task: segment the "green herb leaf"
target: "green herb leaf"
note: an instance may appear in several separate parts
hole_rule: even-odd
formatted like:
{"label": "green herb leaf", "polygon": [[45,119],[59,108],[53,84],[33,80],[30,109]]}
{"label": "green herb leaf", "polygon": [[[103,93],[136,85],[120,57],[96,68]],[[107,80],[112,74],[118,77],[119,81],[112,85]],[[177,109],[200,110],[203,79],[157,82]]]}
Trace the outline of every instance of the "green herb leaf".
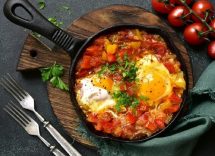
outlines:
{"label": "green herb leaf", "polygon": [[137,109],[136,108],[140,103],[140,102],[137,98],[133,98],[133,101],[131,106],[133,109]]}
{"label": "green herb leaf", "polygon": [[57,65],[59,64],[54,63],[52,66],[40,69],[41,73],[42,79],[45,83],[45,81],[50,81],[50,82],[53,86],[65,91],[68,91],[69,89],[68,85],[63,82],[60,77],[63,75],[64,69],[62,65]]}
{"label": "green herb leaf", "polygon": [[58,82],[58,88],[60,88],[62,90],[69,91],[69,89],[68,85],[66,85],[59,77],[58,80],[59,84]]}
{"label": "green herb leaf", "polygon": [[108,68],[108,64],[107,64],[103,66],[102,67],[100,71],[98,71],[98,76],[100,77],[102,77],[100,76],[106,72]]}
{"label": "green herb leaf", "polygon": [[46,4],[44,0],[38,0],[39,9],[41,10],[45,8],[46,6]]}
{"label": "green herb leaf", "polygon": [[59,77],[63,74],[63,70],[64,70],[63,66],[57,64],[56,66],[56,64],[52,67],[52,71],[51,69],[52,73],[50,73],[54,76]]}
{"label": "green herb leaf", "polygon": [[49,20],[49,21],[58,27],[61,27],[63,24],[63,22],[56,21],[58,20],[54,17],[51,17],[47,19]]}
{"label": "green herb leaf", "polygon": [[67,11],[71,9],[67,6],[65,5],[61,7],[63,8],[63,9]]}
{"label": "green herb leaf", "polygon": [[117,111],[120,111],[122,106],[128,106],[132,105],[133,97],[129,96],[127,93],[119,91],[113,93],[113,98],[116,99],[116,103],[115,107]]}
{"label": "green herb leaf", "polygon": [[149,97],[145,96],[143,96],[143,95],[139,97],[140,99],[144,101],[148,101],[149,99]]}

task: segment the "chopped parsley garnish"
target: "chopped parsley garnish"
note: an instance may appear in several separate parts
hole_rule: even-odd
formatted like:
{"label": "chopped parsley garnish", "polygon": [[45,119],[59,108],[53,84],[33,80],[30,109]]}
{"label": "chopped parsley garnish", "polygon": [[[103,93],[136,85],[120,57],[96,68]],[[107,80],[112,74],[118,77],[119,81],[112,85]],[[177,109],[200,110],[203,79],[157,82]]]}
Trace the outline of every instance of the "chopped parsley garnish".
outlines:
{"label": "chopped parsley garnish", "polygon": [[113,94],[113,98],[116,99],[116,103],[115,107],[117,111],[120,111],[122,106],[126,106],[124,107],[129,106],[131,105],[133,100],[132,97],[127,94],[128,93],[117,91],[119,92],[114,92]]}
{"label": "chopped parsley garnish", "polygon": [[119,64],[122,64],[119,69],[120,69],[121,73],[122,71],[122,75],[124,79],[124,80],[131,81],[135,81],[136,79],[136,73],[138,69],[135,65],[135,63],[131,61],[130,62],[127,55],[124,55],[124,59],[122,61],[118,60]]}
{"label": "chopped parsley garnish", "polygon": [[69,89],[68,85],[64,83],[60,77],[63,75],[64,70],[63,66],[58,64],[54,63],[52,66],[40,69],[41,73],[42,79],[45,83],[45,81],[50,81],[51,84],[55,87],[65,91],[68,91]]}
{"label": "chopped parsley garnish", "polygon": [[58,22],[56,18],[55,17],[52,17],[48,18],[49,21],[58,27],[61,27],[63,24],[63,22]]}
{"label": "chopped parsley garnish", "polygon": [[44,0],[38,0],[39,9],[41,10],[45,8],[46,6],[46,4]]}
{"label": "chopped parsley garnish", "polygon": [[[141,100],[143,99],[138,99],[138,98],[134,96],[130,96],[125,92],[119,91],[117,91],[113,93],[113,97],[116,101],[116,103],[115,107],[118,112],[121,110],[121,107],[129,107],[129,106],[135,110],[138,105],[140,104],[140,100]],[[147,99],[147,97],[144,98]]]}
{"label": "chopped parsley garnish", "polygon": [[130,62],[126,56],[123,61],[119,61],[116,63],[112,64],[108,64],[104,65],[98,73],[100,76],[105,73],[110,73],[119,72],[122,76],[125,81],[135,81],[136,79],[136,73],[138,69],[135,65],[135,63],[131,61]]}

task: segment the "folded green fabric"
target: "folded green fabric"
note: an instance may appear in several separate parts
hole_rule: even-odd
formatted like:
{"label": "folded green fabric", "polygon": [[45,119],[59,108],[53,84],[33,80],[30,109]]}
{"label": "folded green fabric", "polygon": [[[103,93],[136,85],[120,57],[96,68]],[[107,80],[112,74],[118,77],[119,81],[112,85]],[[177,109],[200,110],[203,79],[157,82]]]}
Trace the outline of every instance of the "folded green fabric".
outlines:
{"label": "folded green fabric", "polygon": [[141,143],[122,143],[111,141],[104,140],[93,137],[83,126],[78,130],[82,132],[84,137],[88,137],[98,148],[98,150],[102,156],[153,156],[157,155],[162,156],[190,156],[201,135],[208,131],[212,126],[215,122],[215,60],[207,68],[203,73],[195,86],[191,92],[192,99],[192,103],[189,110],[188,114],[178,120],[174,127],[170,128],[168,133],[164,136],[157,137],[148,141]]}

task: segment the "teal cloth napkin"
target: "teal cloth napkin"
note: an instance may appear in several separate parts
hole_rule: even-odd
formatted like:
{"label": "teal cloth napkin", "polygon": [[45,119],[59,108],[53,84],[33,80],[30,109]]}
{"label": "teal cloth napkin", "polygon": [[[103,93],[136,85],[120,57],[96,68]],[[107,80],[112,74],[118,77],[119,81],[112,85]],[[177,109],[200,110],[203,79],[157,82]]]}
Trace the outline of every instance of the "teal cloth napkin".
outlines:
{"label": "teal cloth napkin", "polygon": [[190,156],[201,135],[208,131],[215,123],[215,60],[207,68],[203,73],[194,87],[191,92],[192,102],[188,113],[177,121],[176,125],[170,129],[168,133],[164,136],[157,137],[148,141],[140,143],[121,143],[113,141],[109,141],[101,139],[96,138],[89,133],[82,125],[79,130],[83,135],[83,137],[89,138],[98,148],[99,153],[103,156],[153,156],[157,155],[162,156]]}

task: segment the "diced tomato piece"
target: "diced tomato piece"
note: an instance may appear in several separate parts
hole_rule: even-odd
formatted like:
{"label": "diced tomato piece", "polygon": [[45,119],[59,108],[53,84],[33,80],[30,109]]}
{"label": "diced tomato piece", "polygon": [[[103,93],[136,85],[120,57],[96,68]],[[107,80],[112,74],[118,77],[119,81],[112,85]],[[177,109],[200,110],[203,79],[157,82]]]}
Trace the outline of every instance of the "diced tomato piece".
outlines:
{"label": "diced tomato piece", "polygon": [[176,72],[175,68],[173,64],[169,62],[165,62],[164,65],[166,67],[170,73],[175,73]]}
{"label": "diced tomato piece", "polygon": [[157,124],[158,128],[163,129],[165,126],[164,121],[160,119],[155,119],[155,123]]}
{"label": "diced tomato piece", "polygon": [[152,132],[154,132],[158,129],[158,125],[157,127],[156,123],[148,121],[145,125],[146,128]]}
{"label": "diced tomato piece", "polygon": [[102,123],[101,122],[97,122],[96,126],[95,124],[94,126],[97,131],[102,131],[103,127],[102,129]]}
{"label": "diced tomato piece", "polygon": [[110,122],[102,122],[103,131],[107,133],[112,133],[113,129],[112,123]]}
{"label": "diced tomato piece", "polygon": [[96,44],[100,45],[104,45],[105,41],[105,38],[104,37],[100,37],[96,39],[95,42]]}
{"label": "diced tomato piece", "polygon": [[182,102],[182,98],[177,95],[174,93],[169,97],[169,98],[172,103],[175,104],[180,104]]}
{"label": "diced tomato piece", "polygon": [[82,69],[90,69],[91,67],[90,63],[91,59],[91,57],[86,55],[84,55],[80,65]]}
{"label": "diced tomato piece", "polygon": [[159,119],[165,122],[167,118],[167,114],[163,113],[165,112],[161,112],[157,115],[156,119]]}
{"label": "diced tomato piece", "polygon": [[113,127],[117,127],[121,125],[121,121],[118,119],[113,119],[112,122]]}
{"label": "diced tomato piece", "polygon": [[88,115],[87,121],[88,120],[90,122],[96,123],[98,120],[97,115],[92,113],[91,113],[89,114]]}
{"label": "diced tomato piece", "polygon": [[127,88],[131,87],[135,85],[135,83],[126,81],[125,84],[126,82],[126,86]]}
{"label": "diced tomato piece", "polygon": [[126,91],[129,96],[133,96],[135,92],[133,89],[133,88],[130,87],[129,89],[128,87]]}
{"label": "diced tomato piece", "polygon": [[140,101],[140,105],[139,103],[138,109],[142,111],[143,112],[147,112],[149,110],[149,106],[146,105],[144,101]]}
{"label": "diced tomato piece", "polygon": [[126,86],[123,82],[123,84],[120,84],[120,91],[126,91]]}
{"label": "diced tomato piece", "polygon": [[137,121],[137,117],[133,115],[133,114],[129,112],[130,113],[127,113],[126,117],[127,121],[131,124],[133,124]]}
{"label": "diced tomato piece", "polygon": [[116,62],[116,60],[117,60],[115,55],[111,54],[107,54],[107,61],[111,63]]}
{"label": "diced tomato piece", "polygon": [[88,70],[83,69],[79,71],[78,71],[76,75],[78,78],[86,76],[89,72]]}
{"label": "diced tomato piece", "polygon": [[86,55],[95,56],[100,56],[101,54],[102,48],[103,50],[102,46],[94,45],[90,46],[86,49],[85,55],[86,53]]}
{"label": "diced tomato piece", "polygon": [[180,108],[180,106],[178,105],[173,105],[168,108],[164,110],[164,112],[169,113],[173,113],[177,112]]}
{"label": "diced tomato piece", "polygon": [[118,73],[114,73],[116,74],[112,75],[113,79],[117,81],[121,81],[123,77],[121,77],[123,76]]}
{"label": "diced tomato piece", "polygon": [[123,127],[122,136],[132,136],[133,135],[135,130],[135,126],[133,125],[127,125]]}
{"label": "diced tomato piece", "polygon": [[91,66],[94,67],[99,67],[97,66],[101,65],[102,61],[101,63],[101,58],[97,57],[92,57],[90,63]]}
{"label": "diced tomato piece", "polygon": [[149,118],[149,112],[145,112],[147,113],[142,114],[138,119],[136,123],[136,124],[142,126],[146,126],[144,125],[148,122]]}
{"label": "diced tomato piece", "polygon": [[119,126],[115,128],[113,132],[115,136],[120,137],[121,136],[123,131],[121,127],[119,127]]}
{"label": "diced tomato piece", "polygon": [[133,49],[129,48],[131,49],[127,49],[127,53],[129,57],[130,56],[133,54]]}
{"label": "diced tomato piece", "polygon": [[125,49],[120,50],[118,53],[118,55],[122,60],[124,57],[127,53]]}
{"label": "diced tomato piece", "polygon": [[166,52],[166,48],[163,44],[159,43],[156,43],[152,44],[152,46],[154,50],[157,55],[164,56]]}
{"label": "diced tomato piece", "polygon": [[140,103],[142,103],[141,101],[137,108],[137,115],[138,117],[141,116],[141,115],[149,110],[149,107],[147,105],[143,104]]}
{"label": "diced tomato piece", "polygon": [[105,113],[101,113],[98,115],[98,119],[102,121],[108,122],[112,120],[112,114],[111,114],[108,112],[103,112]]}

